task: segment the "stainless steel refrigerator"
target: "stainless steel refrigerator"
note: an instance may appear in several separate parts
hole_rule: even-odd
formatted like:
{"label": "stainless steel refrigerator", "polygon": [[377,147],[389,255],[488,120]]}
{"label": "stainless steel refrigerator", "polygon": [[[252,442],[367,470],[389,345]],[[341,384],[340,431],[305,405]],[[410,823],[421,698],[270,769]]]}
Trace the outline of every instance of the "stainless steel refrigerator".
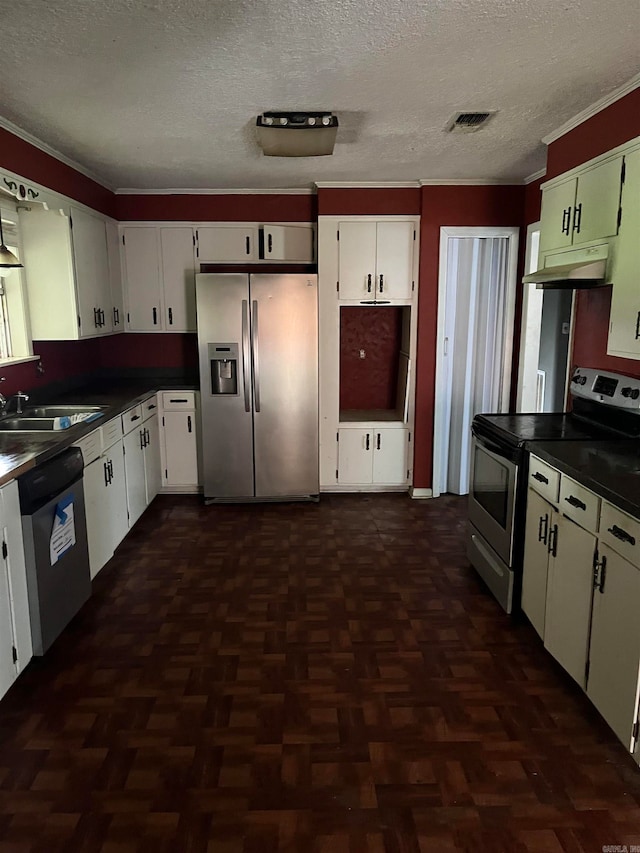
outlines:
{"label": "stainless steel refrigerator", "polygon": [[318,442],[318,373],[317,276],[304,274],[230,274],[206,273],[196,275],[197,318],[201,395],[201,416],[204,492],[205,502],[302,499],[317,499],[319,491]]}

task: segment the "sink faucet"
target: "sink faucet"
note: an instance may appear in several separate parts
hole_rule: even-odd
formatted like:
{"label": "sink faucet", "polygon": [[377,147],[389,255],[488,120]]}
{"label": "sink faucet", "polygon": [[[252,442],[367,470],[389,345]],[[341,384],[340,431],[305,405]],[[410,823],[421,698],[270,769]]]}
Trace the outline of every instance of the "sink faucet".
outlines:
{"label": "sink faucet", "polygon": [[13,399],[16,401],[16,413],[20,416],[23,412],[23,402],[26,403],[29,399],[29,395],[23,392],[19,391],[10,397],[8,401],[5,402],[5,410]]}

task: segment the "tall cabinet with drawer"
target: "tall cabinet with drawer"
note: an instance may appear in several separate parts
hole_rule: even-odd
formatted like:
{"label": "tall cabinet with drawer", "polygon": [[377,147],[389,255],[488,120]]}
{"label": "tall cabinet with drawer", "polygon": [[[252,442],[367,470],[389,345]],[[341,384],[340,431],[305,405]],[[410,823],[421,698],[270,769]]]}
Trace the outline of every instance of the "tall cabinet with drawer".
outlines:
{"label": "tall cabinet with drawer", "polygon": [[160,436],[162,487],[162,492],[185,493],[196,493],[199,489],[197,423],[196,411],[197,397],[196,392],[189,390],[163,391],[158,394],[160,406]]}
{"label": "tall cabinet with drawer", "polygon": [[[414,371],[416,344],[419,226],[419,217],[320,216],[318,229],[320,377],[320,486],[323,491],[359,491],[406,490],[410,485],[413,462]],[[386,391],[384,400],[374,391],[368,404],[365,394],[349,392],[360,384],[373,388],[384,383]]]}
{"label": "tall cabinet with drawer", "polygon": [[640,635],[637,629],[637,609],[640,604],[640,522],[533,455],[530,464],[522,596],[522,607],[548,650],[582,688],[629,752],[640,762],[638,747],[638,697],[640,689]]}

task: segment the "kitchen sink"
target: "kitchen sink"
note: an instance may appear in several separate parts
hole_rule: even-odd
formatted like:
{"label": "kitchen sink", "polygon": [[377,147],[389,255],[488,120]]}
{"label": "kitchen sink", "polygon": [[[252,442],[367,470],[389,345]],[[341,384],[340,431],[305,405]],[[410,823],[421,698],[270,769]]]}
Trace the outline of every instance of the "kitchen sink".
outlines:
{"label": "kitchen sink", "polygon": [[69,416],[82,413],[97,413],[105,410],[108,406],[71,404],[67,405],[46,405],[25,407],[23,411],[23,416],[30,418],[51,418]]}

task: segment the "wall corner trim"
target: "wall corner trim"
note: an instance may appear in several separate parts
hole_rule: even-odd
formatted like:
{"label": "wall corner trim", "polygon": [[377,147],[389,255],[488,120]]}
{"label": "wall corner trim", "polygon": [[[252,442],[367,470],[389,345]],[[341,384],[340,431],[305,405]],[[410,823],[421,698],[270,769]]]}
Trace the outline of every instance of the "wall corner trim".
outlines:
{"label": "wall corner trim", "polygon": [[421,187],[428,186],[496,186],[503,185],[508,186],[523,185],[526,181],[522,178],[512,179],[506,179],[496,178],[492,179],[482,178],[454,178],[450,179],[440,178],[434,179],[422,179],[418,182]]}
{"label": "wall corner trim", "polygon": [[543,137],[541,141],[546,145],[552,143],[609,106],[622,98],[640,86],[640,74],[638,74],[612,92],[604,96],[594,103],[577,114],[555,130]]}
{"label": "wall corner trim", "polygon": [[312,187],[306,188],[277,188],[272,188],[179,188],[118,188],[114,190],[115,195],[160,195],[164,196],[171,195],[314,195],[316,190]]}
{"label": "wall corner trim", "polygon": [[419,182],[417,181],[354,181],[321,181],[314,184],[319,189],[376,189],[374,188],[384,189],[419,188]]}
{"label": "wall corner trim", "polygon": [[540,179],[545,177],[546,173],[546,167],[531,174],[524,179],[524,184],[528,185]]}

